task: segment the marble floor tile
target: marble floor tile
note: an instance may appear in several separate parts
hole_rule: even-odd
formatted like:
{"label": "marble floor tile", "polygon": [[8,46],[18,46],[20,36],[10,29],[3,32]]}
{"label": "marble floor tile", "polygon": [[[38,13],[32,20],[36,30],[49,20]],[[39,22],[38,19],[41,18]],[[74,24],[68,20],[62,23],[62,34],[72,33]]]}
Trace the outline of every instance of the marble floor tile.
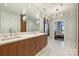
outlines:
{"label": "marble floor tile", "polygon": [[76,56],[76,51],[75,53],[74,49],[65,48],[64,44],[64,40],[55,40],[49,39],[48,41],[48,45],[37,54],[36,56]]}

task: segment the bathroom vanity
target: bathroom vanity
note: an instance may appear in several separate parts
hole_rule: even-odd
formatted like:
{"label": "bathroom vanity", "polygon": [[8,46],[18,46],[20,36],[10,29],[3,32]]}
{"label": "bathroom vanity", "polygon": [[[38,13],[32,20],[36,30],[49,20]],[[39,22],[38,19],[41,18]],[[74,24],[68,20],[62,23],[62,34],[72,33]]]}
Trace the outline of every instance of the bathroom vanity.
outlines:
{"label": "bathroom vanity", "polygon": [[0,43],[0,56],[34,56],[35,55],[47,45],[47,34],[45,33],[29,33],[31,34],[26,33],[24,34],[17,35],[19,36],[17,37],[5,40],[1,40]]}

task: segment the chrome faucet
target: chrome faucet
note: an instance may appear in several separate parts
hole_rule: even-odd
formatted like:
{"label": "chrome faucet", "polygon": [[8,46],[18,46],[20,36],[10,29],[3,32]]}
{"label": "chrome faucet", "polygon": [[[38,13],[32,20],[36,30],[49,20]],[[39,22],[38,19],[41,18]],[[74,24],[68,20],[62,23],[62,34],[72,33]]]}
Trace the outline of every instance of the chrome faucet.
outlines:
{"label": "chrome faucet", "polygon": [[11,26],[9,29],[10,37],[14,36],[13,35],[13,28]]}

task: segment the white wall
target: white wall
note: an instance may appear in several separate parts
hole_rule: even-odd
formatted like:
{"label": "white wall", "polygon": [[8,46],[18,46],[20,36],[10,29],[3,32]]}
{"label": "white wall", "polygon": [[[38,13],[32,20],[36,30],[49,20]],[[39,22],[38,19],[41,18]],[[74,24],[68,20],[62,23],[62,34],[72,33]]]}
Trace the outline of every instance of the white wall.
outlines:
{"label": "white wall", "polygon": [[70,48],[71,48],[71,21],[70,17],[71,17],[69,12],[66,12],[65,15],[64,19],[65,21],[64,20],[65,26],[65,32],[64,37],[65,47]]}
{"label": "white wall", "polygon": [[1,18],[0,17],[1,22],[0,30],[2,30],[0,32],[3,32],[1,33],[5,32],[6,33],[10,31],[8,31],[10,27],[13,27],[15,32],[19,32],[20,30],[20,15],[18,14],[16,14],[12,12],[7,10],[8,11],[4,10],[2,10],[0,11],[1,13],[0,12],[1,16],[0,14]]}
{"label": "white wall", "polygon": [[44,32],[44,17],[45,15],[44,14],[40,12],[41,16],[40,14],[40,32]]}
{"label": "white wall", "polygon": [[50,24],[50,34],[49,38],[54,40],[54,20],[52,16],[51,15]]}
{"label": "white wall", "polygon": [[[0,28],[1,26],[1,11],[0,13]],[[1,33],[1,28],[0,31]]]}
{"label": "white wall", "polygon": [[71,10],[67,12],[65,19],[65,46],[69,48],[75,49],[77,45],[77,4],[74,4],[72,9]]}
{"label": "white wall", "polygon": [[72,28],[71,33],[72,34],[71,37],[72,48],[76,47],[75,48],[77,47],[77,5],[75,5],[75,6],[71,13],[71,30]]}

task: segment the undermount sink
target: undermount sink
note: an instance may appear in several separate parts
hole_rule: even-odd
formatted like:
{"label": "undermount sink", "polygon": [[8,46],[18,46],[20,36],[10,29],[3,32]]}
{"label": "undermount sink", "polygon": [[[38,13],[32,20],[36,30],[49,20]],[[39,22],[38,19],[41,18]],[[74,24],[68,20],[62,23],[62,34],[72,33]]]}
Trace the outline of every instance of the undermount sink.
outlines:
{"label": "undermount sink", "polygon": [[10,40],[18,38],[21,38],[21,36],[11,36],[13,37],[7,36],[9,37],[4,37],[0,38],[1,41]]}

